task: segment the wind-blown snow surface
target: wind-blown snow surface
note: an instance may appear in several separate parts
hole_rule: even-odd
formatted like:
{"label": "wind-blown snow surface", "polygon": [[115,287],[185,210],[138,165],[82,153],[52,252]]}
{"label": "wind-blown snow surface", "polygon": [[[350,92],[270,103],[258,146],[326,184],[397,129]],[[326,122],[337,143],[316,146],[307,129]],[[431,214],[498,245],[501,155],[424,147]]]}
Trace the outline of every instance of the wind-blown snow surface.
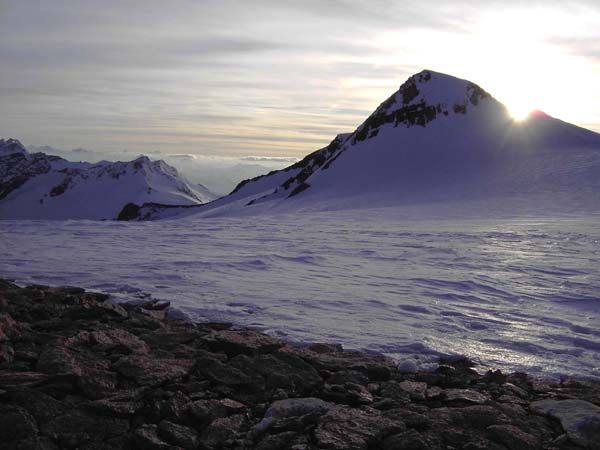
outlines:
{"label": "wind-blown snow surface", "polygon": [[383,352],[397,358],[406,367],[427,365],[439,353],[464,353],[488,366],[509,370],[522,369],[536,373],[600,377],[600,233],[597,216],[517,219],[417,219],[423,212],[410,215],[408,209],[374,209],[368,210],[237,218],[130,223],[74,221],[5,221],[0,224],[0,275],[23,283],[72,284],[113,293],[120,300],[148,296],[169,301],[193,318],[230,321],[242,325],[254,326],[296,341],[339,341],[347,347]]}

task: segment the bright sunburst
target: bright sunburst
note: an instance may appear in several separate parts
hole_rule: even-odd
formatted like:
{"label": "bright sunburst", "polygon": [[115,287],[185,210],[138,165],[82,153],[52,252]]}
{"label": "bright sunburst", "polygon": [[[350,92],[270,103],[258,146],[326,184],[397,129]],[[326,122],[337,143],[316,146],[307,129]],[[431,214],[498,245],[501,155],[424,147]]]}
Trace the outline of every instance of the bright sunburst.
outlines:
{"label": "bright sunburst", "polygon": [[[595,64],[583,54],[575,51],[565,42],[579,42],[572,35],[586,43],[595,21],[600,20],[600,14],[589,12],[584,21],[580,12],[567,13],[547,8],[524,6],[491,11],[483,10],[477,14],[465,25],[466,33],[447,30],[414,29],[384,33],[374,40],[378,48],[389,48],[396,61],[413,62],[410,67],[424,67],[415,61],[428,61],[427,68],[454,75],[477,83],[507,107],[512,118],[519,121],[527,118],[532,111],[539,110],[572,123],[590,123],[598,119],[589,119],[597,116],[598,76],[600,64]],[[382,55],[371,63],[385,65],[389,55]],[[418,42],[418,48],[410,48],[405,42]]]}
{"label": "bright sunburst", "polygon": [[512,105],[507,105],[508,110],[512,118],[517,121],[521,121],[526,119],[531,113],[535,108],[523,105],[516,104]]}

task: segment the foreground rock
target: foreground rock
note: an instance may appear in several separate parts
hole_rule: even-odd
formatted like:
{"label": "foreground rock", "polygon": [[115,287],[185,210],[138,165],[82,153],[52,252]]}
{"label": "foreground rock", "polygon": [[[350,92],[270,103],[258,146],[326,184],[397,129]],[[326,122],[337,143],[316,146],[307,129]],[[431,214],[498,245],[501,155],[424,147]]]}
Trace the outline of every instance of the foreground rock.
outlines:
{"label": "foreground rock", "polygon": [[465,358],[446,359],[435,373],[401,373],[391,361],[381,356],[345,351],[338,345],[316,344],[300,348],[251,330],[235,330],[224,324],[194,324],[166,319],[169,304],[150,301],[140,305],[108,305],[106,296],[76,288],[20,287],[0,279],[0,450],[43,449],[53,450],[154,449],[368,450],[427,450],[600,449],[600,384],[571,380],[555,383],[533,379],[524,374],[503,374],[498,371],[480,375]]}
{"label": "foreground rock", "polygon": [[600,407],[589,402],[581,400],[572,399],[570,400],[545,400],[537,401],[531,404],[531,410],[538,413],[547,415],[557,419],[561,422],[562,427],[572,441],[584,447],[594,449],[600,449]]}

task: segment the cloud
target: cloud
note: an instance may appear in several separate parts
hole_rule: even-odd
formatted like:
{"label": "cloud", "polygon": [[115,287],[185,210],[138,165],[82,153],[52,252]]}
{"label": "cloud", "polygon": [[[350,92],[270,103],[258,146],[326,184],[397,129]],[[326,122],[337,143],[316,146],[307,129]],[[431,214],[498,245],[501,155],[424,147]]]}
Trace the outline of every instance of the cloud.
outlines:
{"label": "cloud", "polygon": [[297,162],[300,159],[296,157],[284,157],[262,156],[247,156],[239,158],[244,161],[263,162],[291,163]]}
{"label": "cloud", "polygon": [[[139,153],[154,149],[173,154],[210,154],[232,157],[248,155],[273,155],[298,158],[327,144],[337,133],[352,131],[411,74],[426,68],[460,71],[455,74],[488,85],[481,66],[488,66],[492,75],[503,62],[500,55],[487,55],[484,50],[471,54],[466,50],[478,41],[480,21],[485,16],[496,18],[503,40],[513,31],[513,19],[524,11],[550,11],[570,19],[547,36],[546,43],[550,52],[559,48],[589,60],[593,75],[600,62],[597,26],[600,7],[593,0],[575,2],[498,0],[440,0],[432,4],[418,0],[397,1],[389,0],[268,0],[172,1],[167,8],[162,0],[131,1],[75,2],[71,0],[0,2],[0,136],[15,136],[26,142],[49,143],[63,148],[84,147],[118,154],[125,147]],[[600,112],[590,107],[579,123],[600,124]],[[528,25],[534,30],[545,25],[542,13]],[[598,88],[590,94],[590,102],[600,103]]]}
{"label": "cloud", "polygon": [[196,155],[190,154],[169,154],[168,156],[171,158],[185,160],[196,160],[198,157]]}

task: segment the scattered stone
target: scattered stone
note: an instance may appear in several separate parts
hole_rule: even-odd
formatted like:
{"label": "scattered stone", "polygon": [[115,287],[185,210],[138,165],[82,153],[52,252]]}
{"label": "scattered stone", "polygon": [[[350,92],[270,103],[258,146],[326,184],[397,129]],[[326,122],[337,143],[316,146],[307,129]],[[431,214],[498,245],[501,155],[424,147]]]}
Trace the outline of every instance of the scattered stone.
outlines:
{"label": "scattered stone", "polygon": [[129,422],[123,419],[98,415],[84,409],[72,409],[61,415],[54,418],[42,426],[40,431],[44,435],[62,443],[61,446],[73,446],[74,448],[91,439],[98,441],[104,441],[110,438],[117,437],[126,434],[129,429]]}
{"label": "scattered stone", "polygon": [[329,411],[333,405],[318,398],[295,398],[276,401],[267,410],[262,421],[256,425],[254,429],[260,433],[265,431],[277,421],[284,418],[300,416],[308,414],[315,414],[322,415]]}
{"label": "scattered stone", "polygon": [[531,385],[534,392],[538,394],[543,394],[547,393],[551,391],[550,383],[546,380],[540,379],[535,379],[531,381]]}
{"label": "scattered stone", "polygon": [[304,449],[307,447],[301,445],[307,442],[302,442],[297,432],[289,431],[278,433],[265,436],[255,447],[259,450],[284,450],[293,449],[295,444],[299,446],[298,450]]}
{"label": "scattered stone", "polygon": [[490,370],[484,375],[483,379],[487,381],[485,382],[491,383],[502,384],[506,382],[507,378],[508,377],[499,370],[495,370],[495,371]]}
{"label": "scattered stone", "polygon": [[493,441],[500,443],[510,449],[529,450],[534,450],[540,448],[541,444],[538,438],[512,425],[492,425],[487,427],[487,431]]}
{"label": "scattered stone", "polygon": [[334,385],[342,385],[348,383],[359,384],[365,386],[369,383],[369,379],[364,373],[354,370],[344,370],[335,373],[330,377],[328,378],[327,383]]}
{"label": "scattered stone", "polygon": [[313,352],[322,354],[329,353],[343,353],[343,348],[341,344],[318,343],[314,343],[308,346],[308,350]]}
{"label": "scattered stone", "polygon": [[0,344],[0,368],[10,365],[14,359],[14,349],[12,345],[4,343]]}
{"label": "scattered stone", "polygon": [[502,383],[502,388],[509,393],[514,395],[522,399],[527,399],[529,396],[528,392],[524,389],[517,386],[511,383],[504,383],[503,385]]}
{"label": "scattered stone", "polygon": [[12,317],[9,313],[0,313],[0,342],[5,342],[14,337],[18,334],[17,323]]}
{"label": "scattered stone", "polygon": [[383,442],[381,446],[382,450],[425,450],[429,447],[423,438],[420,433],[414,430],[407,430],[405,432],[388,436]]}
{"label": "scattered stone", "polygon": [[354,409],[346,407],[338,407],[329,411],[322,417],[314,435],[318,446],[335,450],[361,450],[376,446],[384,438],[388,435],[405,431],[405,426],[400,420],[394,420],[384,417],[379,411],[369,408]]}
{"label": "scattered stone", "polygon": [[433,422],[427,415],[405,409],[399,408],[397,409],[392,409],[385,411],[383,415],[386,417],[398,420],[400,420],[405,424],[407,428],[412,428],[418,430],[425,430],[431,428]]}
{"label": "scattered stone", "polygon": [[181,447],[186,450],[196,450],[199,443],[199,436],[195,429],[164,420],[158,424],[157,431],[160,438],[171,444]]}
{"label": "scattered stone", "polygon": [[247,408],[244,404],[231,399],[207,399],[205,400],[198,400],[191,403],[188,408],[189,414],[197,421],[201,423],[210,422],[218,418],[222,418],[234,414],[242,413]]}
{"label": "scattered stone", "polygon": [[467,425],[471,429],[484,429],[489,426],[506,424],[510,422],[509,417],[499,409],[492,406],[482,405],[477,405],[460,408],[455,408],[453,413],[459,414],[454,420],[455,424],[459,421]]}
{"label": "scattered stone", "polygon": [[229,441],[233,441],[239,434],[245,422],[245,417],[242,415],[234,415],[229,417],[216,419],[203,431],[200,441],[202,445],[209,449],[214,449],[219,447]]}
{"label": "scattered stone", "polygon": [[254,382],[254,384],[258,383],[268,390],[276,391],[279,387],[297,396],[303,396],[309,394],[316,388],[321,385],[322,380],[317,371],[309,364],[302,359],[294,355],[283,353],[273,353],[275,354],[261,355],[252,358],[245,355],[239,355],[231,359],[228,363],[232,366],[247,374]]}
{"label": "scattered stone", "polygon": [[10,450],[120,450],[147,449],[242,450],[381,449],[482,450],[535,449],[554,450],[597,449],[600,441],[600,382],[576,380],[536,380],[523,373],[506,374],[493,370],[482,376],[471,368],[472,362],[461,357],[448,360],[434,372],[404,372],[386,357],[345,350],[338,344],[314,344],[301,349],[253,330],[234,331],[229,324],[195,324],[170,318],[168,305],[153,301],[111,306],[103,294],[87,293],[81,289],[32,286],[24,289],[0,279],[0,447]]}
{"label": "scattered stone", "polygon": [[163,441],[158,437],[157,426],[152,424],[146,424],[135,430],[133,434],[133,442],[136,449],[143,450],[175,450],[172,446]]}
{"label": "scattered stone", "polygon": [[205,338],[206,343],[212,351],[222,351],[231,356],[242,354],[253,356],[254,355],[269,353],[284,346],[284,342],[278,339],[270,337],[264,334],[250,330],[235,331],[233,330],[220,330]]}
{"label": "scattered stone", "polygon": [[483,404],[489,400],[489,397],[483,394],[476,391],[465,389],[446,389],[444,392],[445,398],[445,402],[449,404],[476,404],[480,405]]}
{"label": "scattered stone", "polygon": [[143,401],[141,400],[142,392],[139,390],[132,390],[130,391],[120,392],[117,394],[110,397],[94,401],[89,404],[89,408],[99,413],[124,417],[132,416],[143,407]]}
{"label": "scattered stone", "polygon": [[0,443],[6,443],[13,442],[18,440],[35,436],[38,432],[36,423],[34,419],[24,408],[17,406],[0,404]]}
{"label": "scattered stone", "polygon": [[434,399],[438,399],[443,396],[444,391],[443,389],[437,386],[428,386],[426,394],[427,399],[434,400]]}
{"label": "scattered stone", "polygon": [[357,405],[367,405],[373,403],[374,400],[372,395],[363,385],[348,382],[343,385],[335,385],[325,384],[322,393],[323,398],[332,402],[356,406]]}
{"label": "scattered stone", "polygon": [[178,328],[174,329],[168,328],[160,328],[147,333],[140,336],[141,340],[153,347],[156,348],[156,347],[167,350],[172,350],[183,344],[188,344],[192,343],[202,335],[197,329],[183,328]]}
{"label": "scattered stone", "polygon": [[535,413],[549,416],[559,420],[568,437],[577,444],[583,447],[596,450],[600,448],[600,406],[588,402],[583,400],[543,400],[534,402],[530,406],[531,410]]}
{"label": "scattered stone", "polygon": [[240,370],[228,364],[225,364],[218,360],[210,357],[201,357],[196,360],[195,370],[199,373],[215,383],[220,383],[226,386],[245,386],[253,384],[253,380]]}
{"label": "scattered stone", "polygon": [[125,377],[132,378],[141,386],[153,386],[182,378],[189,374],[195,363],[190,359],[179,359],[157,358],[150,355],[130,355],[132,356],[123,357],[113,364],[113,369]]}
{"label": "scattered stone", "polygon": [[408,381],[404,381],[399,384],[400,388],[409,394],[411,400],[417,401],[421,401],[425,400],[425,396],[428,387],[427,383],[421,382]]}
{"label": "scattered stone", "polygon": [[106,352],[115,352],[127,354],[136,353],[147,353],[151,350],[144,341],[127,331],[122,329],[112,329],[92,332],[82,331],[73,338],[67,339],[65,343],[69,346],[75,346],[82,345],[93,348],[99,351]]}

